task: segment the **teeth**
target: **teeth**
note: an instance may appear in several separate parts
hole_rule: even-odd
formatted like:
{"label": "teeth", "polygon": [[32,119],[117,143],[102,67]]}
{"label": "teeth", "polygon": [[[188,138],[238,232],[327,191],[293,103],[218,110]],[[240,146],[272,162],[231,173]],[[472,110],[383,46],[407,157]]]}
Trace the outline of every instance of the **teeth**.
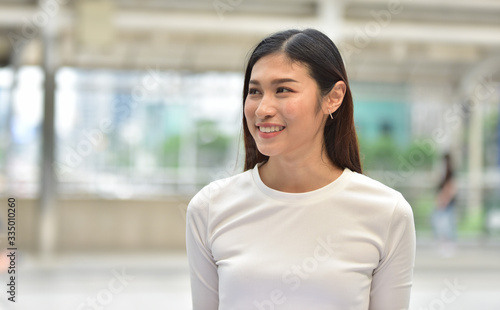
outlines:
{"label": "teeth", "polygon": [[271,126],[269,127],[259,127],[259,129],[262,133],[263,132],[267,133],[280,131],[284,129],[284,126]]}

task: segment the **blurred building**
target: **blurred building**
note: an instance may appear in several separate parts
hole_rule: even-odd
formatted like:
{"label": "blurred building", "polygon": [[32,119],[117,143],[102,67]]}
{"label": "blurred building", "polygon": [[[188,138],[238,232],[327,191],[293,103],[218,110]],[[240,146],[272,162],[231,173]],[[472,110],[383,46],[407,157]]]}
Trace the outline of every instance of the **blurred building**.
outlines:
{"label": "blurred building", "polygon": [[[292,0],[256,1],[200,0],[0,0],[0,197],[14,196],[26,200],[23,212],[25,248],[31,251],[44,246],[55,251],[118,249],[183,249],[183,213],[190,196],[207,182],[239,172],[242,160],[240,134],[242,73],[249,50],[264,36],[281,29],[313,27],[325,32],[334,40],[343,54],[354,96],[356,122],[367,174],[402,191],[414,207],[419,229],[429,228],[426,223],[439,173],[438,159],[443,152],[451,151],[459,167],[460,203],[463,217],[475,218],[484,211],[495,213],[500,206],[498,192],[500,185],[499,117],[500,101],[500,2],[491,0],[470,1]],[[52,225],[60,232],[55,235],[43,229]],[[84,219],[92,224],[88,226],[77,224]]]}

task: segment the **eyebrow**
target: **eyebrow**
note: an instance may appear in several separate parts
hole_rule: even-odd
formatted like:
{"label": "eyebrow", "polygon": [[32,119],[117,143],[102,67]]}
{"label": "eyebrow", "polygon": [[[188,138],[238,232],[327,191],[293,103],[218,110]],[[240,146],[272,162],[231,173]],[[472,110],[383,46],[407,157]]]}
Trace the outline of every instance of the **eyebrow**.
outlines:
{"label": "eyebrow", "polygon": [[[289,78],[284,78],[280,79],[276,79],[272,81],[271,82],[272,85],[284,83],[291,82],[295,83],[299,83],[299,82],[293,79]],[[255,80],[250,80],[249,83],[250,84],[260,85],[259,81]]]}

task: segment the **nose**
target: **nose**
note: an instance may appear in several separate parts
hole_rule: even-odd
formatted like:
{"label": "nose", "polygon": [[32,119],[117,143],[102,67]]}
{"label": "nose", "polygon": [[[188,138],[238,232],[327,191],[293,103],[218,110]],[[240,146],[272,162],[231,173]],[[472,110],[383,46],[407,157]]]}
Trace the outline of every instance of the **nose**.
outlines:
{"label": "nose", "polygon": [[275,103],[272,97],[268,95],[264,94],[255,112],[255,115],[260,119],[265,119],[273,116],[276,112],[276,108]]}

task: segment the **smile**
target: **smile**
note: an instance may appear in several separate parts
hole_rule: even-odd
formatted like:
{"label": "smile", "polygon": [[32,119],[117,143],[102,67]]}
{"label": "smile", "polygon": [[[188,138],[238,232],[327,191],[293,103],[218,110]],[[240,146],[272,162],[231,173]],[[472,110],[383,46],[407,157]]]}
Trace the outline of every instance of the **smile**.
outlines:
{"label": "smile", "polygon": [[275,126],[263,127],[259,126],[259,131],[265,133],[269,133],[282,131],[285,127],[283,126]]}

